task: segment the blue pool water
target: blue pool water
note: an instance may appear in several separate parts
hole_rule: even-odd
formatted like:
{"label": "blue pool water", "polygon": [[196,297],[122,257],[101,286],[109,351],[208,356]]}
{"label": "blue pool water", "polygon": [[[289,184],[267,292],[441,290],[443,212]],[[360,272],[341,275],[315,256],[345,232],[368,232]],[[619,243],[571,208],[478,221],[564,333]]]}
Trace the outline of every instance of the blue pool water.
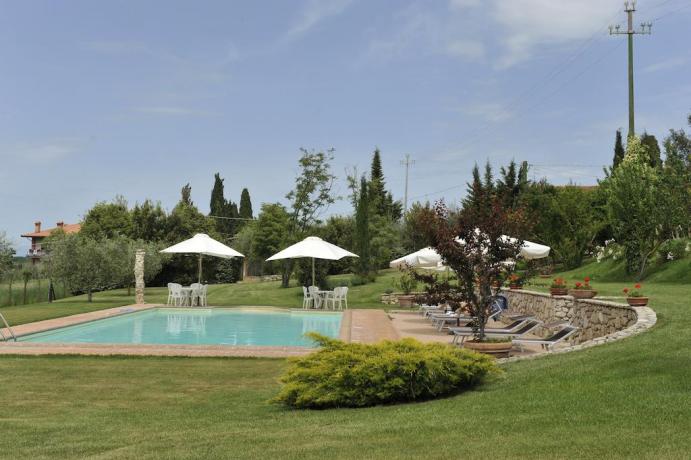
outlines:
{"label": "blue pool water", "polygon": [[19,339],[22,341],[52,343],[165,344],[220,345],[287,346],[314,346],[312,341],[304,337],[304,333],[312,331],[334,338],[339,336],[341,313],[286,311],[275,310],[243,309],[157,308],[148,310],[66,327],[46,332],[29,335]]}

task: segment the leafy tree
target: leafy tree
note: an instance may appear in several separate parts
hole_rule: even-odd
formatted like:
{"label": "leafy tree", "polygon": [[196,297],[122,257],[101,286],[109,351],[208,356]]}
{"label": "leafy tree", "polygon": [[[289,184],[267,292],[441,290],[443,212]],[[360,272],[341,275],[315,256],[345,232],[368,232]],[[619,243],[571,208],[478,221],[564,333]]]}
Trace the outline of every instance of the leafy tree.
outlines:
{"label": "leafy tree", "polygon": [[301,148],[302,157],[298,160],[301,172],[295,179],[295,188],[286,195],[291,205],[291,220],[294,233],[302,234],[311,226],[319,222],[319,217],[336,199],[332,192],[335,177],[332,173],[330,163],[334,157],[332,148],[324,152],[311,151]]}
{"label": "leafy tree", "polygon": [[369,249],[371,276],[376,275],[376,270],[388,267],[388,263],[397,255],[401,253],[402,249],[400,245],[400,229],[397,223],[386,217],[375,214],[370,216],[369,221]]}
{"label": "leafy tree", "polygon": [[245,219],[253,219],[253,213],[251,200],[249,192],[247,188],[243,188],[241,194],[239,212],[239,217]]}
{"label": "leafy tree", "polygon": [[127,201],[121,196],[117,196],[111,203],[99,202],[87,212],[82,222],[81,233],[89,237],[97,239],[113,238],[117,236],[130,236],[132,232],[132,216],[128,209]]}
{"label": "leafy tree", "polygon": [[433,247],[440,254],[445,265],[454,271],[459,281],[458,289],[447,293],[450,300],[460,305],[469,315],[478,318],[473,324],[475,339],[481,341],[485,339],[485,327],[490,314],[494,288],[500,288],[514,269],[514,265],[508,265],[504,263],[507,259],[514,258],[524,243],[520,238],[507,239],[502,235],[520,235],[529,232],[528,220],[523,208],[512,209],[506,208],[501,198],[496,195],[490,204],[490,213],[462,213],[455,219],[450,219],[446,206],[442,203],[438,204],[435,219],[429,223],[430,231],[433,236]]}
{"label": "leafy tree", "polygon": [[250,254],[259,260],[262,266],[267,258],[278,252],[284,248],[288,240],[289,236],[286,231],[290,224],[291,216],[283,205],[276,203],[263,203],[256,222],[253,226],[253,237]]}
{"label": "leafy tree", "polygon": [[24,266],[22,269],[21,274],[23,282],[23,299],[22,304],[25,305],[27,304],[27,288],[28,284],[33,277],[33,272],[30,267]]}
{"label": "leafy tree", "polygon": [[615,171],[603,184],[606,188],[609,219],[616,239],[624,248],[627,272],[636,274],[639,279],[643,277],[648,260],[669,237],[671,231],[670,227],[668,203],[664,200],[665,196],[658,170],[650,166],[648,151],[634,135],[628,142],[626,156]]}
{"label": "leafy tree", "polygon": [[356,252],[359,256],[356,262],[356,273],[364,277],[369,277],[371,270],[370,237],[370,226],[369,221],[371,208],[370,206],[368,190],[368,182],[363,175],[359,189],[359,199],[355,217],[355,223],[354,244]]}
{"label": "leafy tree", "polygon": [[613,161],[612,166],[612,170],[616,169],[621,162],[624,158],[625,154],[625,150],[623,144],[621,129],[617,129],[616,134]]}
{"label": "leafy tree", "polygon": [[418,202],[414,202],[405,215],[403,220],[401,240],[402,248],[404,253],[410,253],[431,245],[432,241],[431,235],[426,231],[427,227],[426,223],[434,218],[434,209],[430,206],[429,202],[424,205]]}
{"label": "leafy tree", "polygon": [[123,238],[113,239],[97,240],[86,235],[80,234],[58,235],[51,239],[49,243],[54,275],[65,283],[72,293],[86,292],[88,302],[92,302],[93,292],[118,286],[122,279],[122,267],[129,260],[127,248],[122,245]]}
{"label": "leafy tree", "polygon": [[14,262],[15,250],[6,235],[5,231],[0,231],[0,279],[2,279],[5,274],[13,268]]}
{"label": "leafy tree", "polygon": [[[336,199],[332,192],[335,177],[332,173],[330,163],[333,159],[333,148],[325,151],[311,151],[301,148],[301,155],[299,162],[301,173],[296,177],[295,188],[286,195],[290,203],[290,221],[288,227],[289,243],[293,243],[304,237],[309,228],[320,223],[320,216]],[[284,268],[282,276],[282,287],[288,287],[293,267],[293,261],[289,259],[284,262]]]}
{"label": "leafy tree", "polygon": [[188,184],[183,187],[180,200],[172,210],[167,220],[166,242],[176,243],[193,236],[197,233],[205,233],[215,235],[213,223],[197,209],[190,199],[191,188]]}
{"label": "leafy tree", "polygon": [[[327,219],[323,225],[315,229],[315,233],[323,239],[336,245],[349,250],[353,248],[354,228],[354,216],[332,216]],[[352,267],[353,263],[353,259],[345,258],[338,261],[330,261],[326,265],[329,274],[339,274],[349,271]]]}
{"label": "leafy tree", "polygon": [[167,226],[167,215],[165,211],[161,206],[160,202],[154,203],[147,199],[141,205],[137,203],[131,211],[131,221],[132,225],[131,238],[135,240],[152,241],[161,241],[165,239]]}

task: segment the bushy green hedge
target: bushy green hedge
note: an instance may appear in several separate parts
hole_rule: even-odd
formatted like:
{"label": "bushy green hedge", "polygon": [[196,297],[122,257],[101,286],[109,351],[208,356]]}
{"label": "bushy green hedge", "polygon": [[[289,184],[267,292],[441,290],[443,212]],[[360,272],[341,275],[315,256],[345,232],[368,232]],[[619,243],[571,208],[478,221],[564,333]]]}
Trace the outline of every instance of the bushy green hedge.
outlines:
{"label": "bushy green hedge", "polygon": [[381,404],[422,400],[449,395],[479,383],[489,374],[499,372],[492,357],[438,343],[423,344],[413,339],[384,342],[372,345],[353,343],[347,343],[311,333],[310,337],[323,347],[308,356],[292,359],[287,370],[280,380],[284,385],[273,401],[297,408],[363,407]]}

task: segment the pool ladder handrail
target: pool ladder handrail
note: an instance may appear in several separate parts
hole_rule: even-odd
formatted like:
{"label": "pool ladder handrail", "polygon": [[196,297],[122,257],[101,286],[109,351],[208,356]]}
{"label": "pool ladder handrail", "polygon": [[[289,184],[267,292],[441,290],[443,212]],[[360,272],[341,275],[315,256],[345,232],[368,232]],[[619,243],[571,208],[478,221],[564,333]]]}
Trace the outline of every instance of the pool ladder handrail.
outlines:
{"label": "pool ladder handrail", "polygon": [[[6,319],[2,313],[0,313],[0,318],[9,332],[11,336],[12,339],[16,342],[17,342],[17,340],[16,336],[13,331]],[[0,328],[0,336],[2,337],[3,341],[8,341],[8,339],[2,331],[2,328]]]}

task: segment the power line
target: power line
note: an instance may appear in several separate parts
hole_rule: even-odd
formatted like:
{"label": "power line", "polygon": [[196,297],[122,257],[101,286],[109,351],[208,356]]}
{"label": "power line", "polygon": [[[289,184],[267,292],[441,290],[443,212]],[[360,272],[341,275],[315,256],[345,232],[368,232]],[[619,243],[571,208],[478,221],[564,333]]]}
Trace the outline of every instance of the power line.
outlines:
{"label": "power line", "polygon": [[[619,13],[618,11],[591,35],[581,43],[576,52],[565,60],[558,64],[543,78],[536,80],[534,84],[530,86],[520,94],[502,107],[506,112],[514,108],[528,96],[532,94],[537,90],[544,89],[592,46],[596,42],[596,38],[605,30],[607,26]],[[461,146],[461,148],[467,148],[469,144],[474,144],[476,140],[481,139],[487,129],[495,127],[495,123],[491,122],[487,122],[474,131],[474,134],[466,144]]]}
{"label": "power line", "polygon": [[232,217],[218,216],[210,215],[206,217],[218,219],[233,220],[250,221],[257,220],[254,218],[246,218],[236,217]]}

